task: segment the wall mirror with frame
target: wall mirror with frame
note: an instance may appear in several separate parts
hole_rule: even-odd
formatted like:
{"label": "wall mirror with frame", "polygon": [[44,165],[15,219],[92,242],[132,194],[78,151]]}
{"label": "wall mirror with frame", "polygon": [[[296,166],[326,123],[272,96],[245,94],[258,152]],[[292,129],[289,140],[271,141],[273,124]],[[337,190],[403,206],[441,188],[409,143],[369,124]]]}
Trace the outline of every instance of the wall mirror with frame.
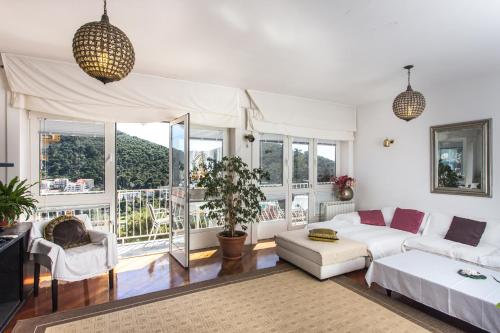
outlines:
{"label": "wall mirror with frame", "polygon": [[491,127],[491,119],[435,126],[431,127],[431,192],[436,193],[491,197],[491,149],[490,145]]}

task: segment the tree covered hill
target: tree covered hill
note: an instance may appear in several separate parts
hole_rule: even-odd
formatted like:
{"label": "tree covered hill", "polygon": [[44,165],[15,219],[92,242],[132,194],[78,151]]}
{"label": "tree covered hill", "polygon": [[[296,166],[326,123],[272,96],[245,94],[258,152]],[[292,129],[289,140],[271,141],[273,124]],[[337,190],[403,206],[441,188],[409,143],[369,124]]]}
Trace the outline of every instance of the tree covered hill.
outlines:
{"label": "tree covered hill", "polygon": [[168,162],[168,148],[146,140],[117,131],[116,140],[117,154],[116,161],[117,189],[138,189],[155,188],[168,185],[168,175],[169,171]]}

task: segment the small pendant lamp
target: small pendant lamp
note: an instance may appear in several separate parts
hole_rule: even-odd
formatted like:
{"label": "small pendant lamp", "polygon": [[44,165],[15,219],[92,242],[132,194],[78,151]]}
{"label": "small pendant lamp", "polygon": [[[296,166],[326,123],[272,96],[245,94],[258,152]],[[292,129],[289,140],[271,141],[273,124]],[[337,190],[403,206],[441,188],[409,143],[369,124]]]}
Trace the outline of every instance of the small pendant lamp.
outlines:
{"label": "small pendant lamp", "polygon": [[393,102],[393,106],[392,106],[394,114],[399,118],[404,120],[409,121],[416,118],[422,114],[426,106],[426,102],[424,96],[419,92],[413,90],[410,84],[410,70],[415,66],[411,65],[408,65],[404,67],[408,72],[408,85],[406,90],[398,95]]}

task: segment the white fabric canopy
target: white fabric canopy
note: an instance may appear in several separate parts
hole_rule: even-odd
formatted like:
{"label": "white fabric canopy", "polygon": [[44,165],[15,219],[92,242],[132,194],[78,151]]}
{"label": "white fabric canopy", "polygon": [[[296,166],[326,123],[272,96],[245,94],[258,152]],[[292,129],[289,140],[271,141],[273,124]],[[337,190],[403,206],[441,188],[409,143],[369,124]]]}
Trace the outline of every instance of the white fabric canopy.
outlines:
{"label": "white fabric canopy", "polygon": [[190,112],[192,123],[218,127],[240,127],[241,108],[239,99],[240,89],[171,79],[154,76],[132,73],[121,81],[104,85],[84,73],[77,64],[3,53],[2,58],[5,68],[7,78],[12,94],[11,102],[13,106],[44,113],[91,120],[121,122],[150,122],[169,121]]}
{"label": "white fabric canopy", "polygon": [[288,135],[301,137],[336,140],[354,140],[354,133],[356,130],[356,110],[355,106],[339,104],[331,102],[277,94],[251,90],[246,91],[252,100],[253,107],[247,109],[247,129],[256,131],[262,133],[268,133]]}

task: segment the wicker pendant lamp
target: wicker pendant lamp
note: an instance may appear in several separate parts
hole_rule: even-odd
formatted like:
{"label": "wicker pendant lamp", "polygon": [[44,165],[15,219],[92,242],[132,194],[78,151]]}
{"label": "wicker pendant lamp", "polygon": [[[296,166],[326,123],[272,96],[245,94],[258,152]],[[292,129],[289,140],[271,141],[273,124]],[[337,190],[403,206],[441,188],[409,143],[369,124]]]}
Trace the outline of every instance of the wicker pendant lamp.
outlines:
{"label": "wicker pendant lamp", "polygon": [[409,121],[416,118],[422,114],[426,106],[426,102],[424,96],[419,92],[413,90],[410,84],[410,70],[415,66],[409,65],[404,67],[408,72],[408,83],[407,90],[399,94],[395,99],[393,103],[393,111],[395,115],[399,118],[404,120]]}
{"label": "wicker pendant lamp", "polygon": [[73,39],[73,53],[76,61],[82,70],[90,76],[97,79],[105,84],[111,82],[120,80],[126,77],[133,68],[135,60],[135,56],[134,49],[128,37],[118,28],[110,24],[107,12],[107,7],[106,0],[104,0],[104,12],[100,21],[90,22],[80,27],[76,32]]}

